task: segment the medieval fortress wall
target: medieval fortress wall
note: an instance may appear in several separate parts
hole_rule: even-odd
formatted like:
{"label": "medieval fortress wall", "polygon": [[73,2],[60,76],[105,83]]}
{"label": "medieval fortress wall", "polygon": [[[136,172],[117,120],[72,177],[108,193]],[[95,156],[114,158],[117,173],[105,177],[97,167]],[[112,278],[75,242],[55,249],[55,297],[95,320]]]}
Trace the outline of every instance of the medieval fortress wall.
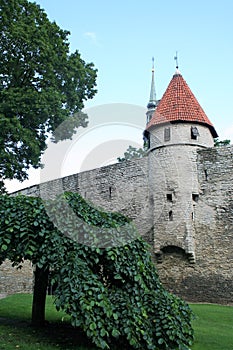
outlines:
{"label": "medieval fortress wall", "polygon": [[[161,280],[168,289],[190,301],[233,303],[233,158],[233,146],[221,146],[223,147],[199,148],[194,152],[190,152],[192,168],[195,174],[195,181],[183,181],[188,177],[182,175],[190,170],[184,168],[184,173],[178,173],[179,185],[183,185],[186,190],[190,185],[191,198],[182,199],[182,206],[179,205],[180,192],[176,192],[174,187],[175,181],[167,177],[164,184],[164,179],[156,177],[156,163],[151,167],[153,152],[147,157],[128,162],[124,162],[54,180],[22,190],[20,194],[38,196],[53,196],[64,191],[78,192],[85,198],[97,206],[109,211],[118,211],[133,219],[141,235],[150,243]],[[0,273],[0,292],[17,292],[28,289],[32,276],[27,273],[30,269],[23,268],[19,280],[19,274],[6,263],[1,266]],[[169,147],[163,147],[158,150],[161,154],[160,160],[157,166],[161,168],[161,158],[169,167]],[[179,210],[186,203],[187,212],[179,214]],[[182,145],[176,145],[176,152],[181,148],[179,153],[182,161]],[[176,217],[187,218],[186,223]],[[174,219],[169,216],[171,211]],[[191,217],[184,216],[191,213]],[[162,185],[157,186],[160,180]]]}
{"label": "medieval fortress wall", "polygon": [[[155,241],[158,246],[162,246],[162,262],[158,264],[159,273],[162,281],[168,289],[183,296],[187,300],[206,302],[212,302],[233,303],[233,192],[233,146],[225,147],[198,149],[197,154],[197,160],[198,190],[195,194],[192,205],[192,227],[193,248],[195,253],[195,263],[190,263],[184,250],[176,249],[171,247],[176,238],[167,231],[165,237],[160,236],[157,239],[155,234]],[[177,247],[181,247],[181,245],[178,240]]]}
{"label": "medieval fortress wall", "polygon": [[148,160],[146,156],[145,158],[134,160],[134,161],[118,163],[111,165],[79,173],[33,186],[20,191],[14,194],[20,194],[32,196],[39,196],[43,199],[52,198],[61,193],[68,191],[80,193],[85,199],[97,207],[109,211],[119,212],[131,218],[139,231],[146,240],[150,240],[148,234],[153,225],[149,201],[148,164]]}
{"label": "medieval fortress wall", "polygon": [[[12,195],[23,194],[29,196],[39,196],[44,199],[51,198],[65,191],[77,192],[96,206],[108,211],[120,212],[132,219],[139,232],[150,245],[153,258],[157,266],[161,281],[169,290],[181,296],[188,301],[233,303],[233,146],[214,147],[214,138],[218,137],[217,132],[196,99],[177,68],[161,100],[156,99],[154,80],[154,67],[152,71],[152,77],[150,98],[147,108],[147,122],[144,137],[148,144],[148,155],[141,159],[119,163],[54,180],[30,187]],[[20,272],[11,268],[9,262],[5,262],[0,268],[0,293],[9,293],[32,290],[32,267],[29,262]]]}

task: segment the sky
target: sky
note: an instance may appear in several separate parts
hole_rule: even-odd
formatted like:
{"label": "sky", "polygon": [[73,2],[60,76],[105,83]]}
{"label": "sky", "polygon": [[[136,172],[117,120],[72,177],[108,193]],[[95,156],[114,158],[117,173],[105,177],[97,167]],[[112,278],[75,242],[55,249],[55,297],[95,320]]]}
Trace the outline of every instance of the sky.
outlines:
{"label": "sky", "polygon": [[[90,113],[100,106],[107,106],[104,111],[110,115],[114,107],[125,105],[138,106],[138,112],[144,111],[149,99],[151,78],[152,56],[155,60],[155,78],[157,98],[161,98],[167,87],[175,71],[176,64],[174,57],[178,51],[179,70],[217,131],[221,140],[226,139],[233,141],[233,114],[232,110],[233,94],[233,23],[232,19],[233,7],[232,0],[213,1],[207,0],[184,1],[160,0],[126,0],[122,1],[92,0],[35,0],[43,8],[51,21],[55,21],[61,28],[70,31],[69,39],[71,52],[78,50],[85,62],[93,62],[98,71],[97,86],[98,91],[95,97],[85,103],[85,107]],[[15,182],[11,182],[10,190],[30,185],[39,179],[19,185]],[[142,128],[147,118],[143,113],[139,123]],[[126,133],[134,133],[135,128],[128,129]],[[89,134],[89,139],[95,139],[95,134]],[[137,141],[133,136],[130,140],[136,145]],[[141,138],[141,130],[135,137]],[[130,122],[125,120],[129,128]],[[102,142],[110,142],[105,138]],[[82,170],[79,165],[76,170]],[[110,131],[106,130],[109,138]],[[68,174],[62,171],[63,176]]]}

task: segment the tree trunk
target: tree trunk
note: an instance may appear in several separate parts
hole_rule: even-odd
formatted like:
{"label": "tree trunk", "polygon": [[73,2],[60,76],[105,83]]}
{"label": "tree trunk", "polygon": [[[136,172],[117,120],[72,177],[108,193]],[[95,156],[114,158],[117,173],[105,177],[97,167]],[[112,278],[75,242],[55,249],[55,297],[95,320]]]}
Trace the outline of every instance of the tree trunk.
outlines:
{"label": "tree trunk", "polygon": [[32,314],[32,325],[37,327],[41,327],[45,325],[45,307],[46,297],[48,282],[49,269],[48,267],[38,268],[37,265],[34,274],[34,289],[33,293]]}

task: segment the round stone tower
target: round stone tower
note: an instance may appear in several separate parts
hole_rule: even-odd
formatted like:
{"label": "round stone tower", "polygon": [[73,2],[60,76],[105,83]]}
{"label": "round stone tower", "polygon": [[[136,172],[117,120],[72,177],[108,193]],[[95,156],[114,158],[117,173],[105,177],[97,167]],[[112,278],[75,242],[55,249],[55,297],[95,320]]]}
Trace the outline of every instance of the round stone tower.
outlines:
{"label": "round stone tower", "polygon": [[[182,76],[177,67],[177,69],[170,82],[161,100],[156,103],[156,108],[150,119],[147,112],[147,124],[144,135],[148,143],[149,148],[148,152],[150,197],[153,215],[154,228],[154,250],[159,262],[162,260],[163,253],[173,251],[181,251],[191,263],[195,263],[195,208],[198,203],[200,192],[198,181],[196,160],[197,154],[197,149],[201,147],[212,147],[214,144],[214,138],[218,136],[212,124],[201,107]],[[154,75],[151,80],[154,81]]]}

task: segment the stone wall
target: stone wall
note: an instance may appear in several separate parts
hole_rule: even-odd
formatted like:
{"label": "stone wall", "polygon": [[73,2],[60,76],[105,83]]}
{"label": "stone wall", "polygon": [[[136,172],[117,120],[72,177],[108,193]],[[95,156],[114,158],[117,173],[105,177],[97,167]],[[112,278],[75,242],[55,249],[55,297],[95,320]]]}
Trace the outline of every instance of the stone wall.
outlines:
{"label": "stone wall", "polygon": [[24,293],[30,293],[32,292],[33,280],[33,268],[31,262],[27,261],[24,262],[21,269],[17,269],[16,267],[12,267],[12,263],[8,260],[6,260],[0,267],[0,294],[10,294],[23,292]]}
{"label": "stone wall", "polygon": [[[132,219],[139,231],[148,242],[153,242],[152,231],[151,233],[152,221],[150,215],[148,193],[147,172],[147,157],[130,162],[123,162],[73,175],[38,185],[33,186],[17,192],[11,195],[16,195],[21,194],[29,196],[41,196],[42,198],[53,197],[60,193],[67,191],[79,192],[84,198],[96,206],[107,211],[113,211],[120,212]],[[18,271],[11,267],[11,262],[5,262],[0,268],[0,293],[14,293],[20,291],[26,292],[31,289],[31,272],[26,268]],[[25,278],[27,271],[29,276]]]}
{"label": "stone wall", "polygon": [[175,146],[169,146],[156,149],[149,153],[150,185],[151,194],[154,204],[154,248],[157,253],[165,246],[177,246],[184,249],[186,253],[192,255],[192,259],[195,259],[195,252],[193,232],[193,202],[192,195],[198,193],[197,158],[196,147],[188,145],[179,145]]}
{"label": "stone wall", "polygon": [[[190,123],[186,123],[182,122],[183,123],[172,122],[174,123],[168,123],[154,126],[150,128],[150,147],[151,149],[160,147],[165,145],[167,146],[184,144],[182,145],[196,145],[200,147],[214,147],[214,141],[209,129],[207,126],[194,124]],[[196,127],[198,131],[199,135],[196,140],[191,138],[191,127]],[[167,129],[169,133],[169,136],[166,140],[165,135]]]}
{"label": "stone wall", "polygon": [[94,205],[107,211],[112,211],[119,212],[132,219],[140,233],[148,240],[148,233],[153,224],[151,216],[149,197],[148,172],[148,162],[147,158],[142,158],[134,161],[118,163],[89,171],[87,171],[37,185],[25,189],[14,193],[14,195],[20,194],[32,196],[40,196],[44,199],[54,197],[58,194],[68,191],[76,192],[80,193],[83,197]]}
{"label": "stone wall", "polygon": [[[165,286],[170,290],[189,301],[233,303],[233,146],[225,146],[224,147],[201,149],[197,153],[198,199],[194,208],[194,239],[196,260],[195,264],[191,264],[184,250],[174,245],[163,246],[163,259],[157,265],[160,277]],[[33,186],[20,192],[26,195],[40,195],[44,197],[56,194],[65,190],[78,192],[97,206],[110,211],[118,211],[132,218],[142,236],[153,246],[154,238],[152,229],[154,224],[153,209],[154,202],[149,192],[148,159],[145,158],[133,161],[120,163],[70,176],[38,186]],[[11,274],[2,264],[0,271],[0,293],[20,291],[27,291],[28,287],[24,285],[22,272],[14,270]],[[27,281],[31,283],[32,277],[30,273]],[[15,290],[13,284],[18,286]]]}
{"label": "stone wall", "polygon": [[196,264],[189,264],[186,256],[183,251],[175,248],[165,251],[162,263],[158,264],[158,268],[161,280],[168,289],[190,301],[208,302],[228,304],[233,304],[233,146],[227,147],[223,147],[204,149],[198,151],[197,167],[198,171],[199,187],[199,199],[195,206],[195,218],[194,222],[195,232],[195,242]]}

